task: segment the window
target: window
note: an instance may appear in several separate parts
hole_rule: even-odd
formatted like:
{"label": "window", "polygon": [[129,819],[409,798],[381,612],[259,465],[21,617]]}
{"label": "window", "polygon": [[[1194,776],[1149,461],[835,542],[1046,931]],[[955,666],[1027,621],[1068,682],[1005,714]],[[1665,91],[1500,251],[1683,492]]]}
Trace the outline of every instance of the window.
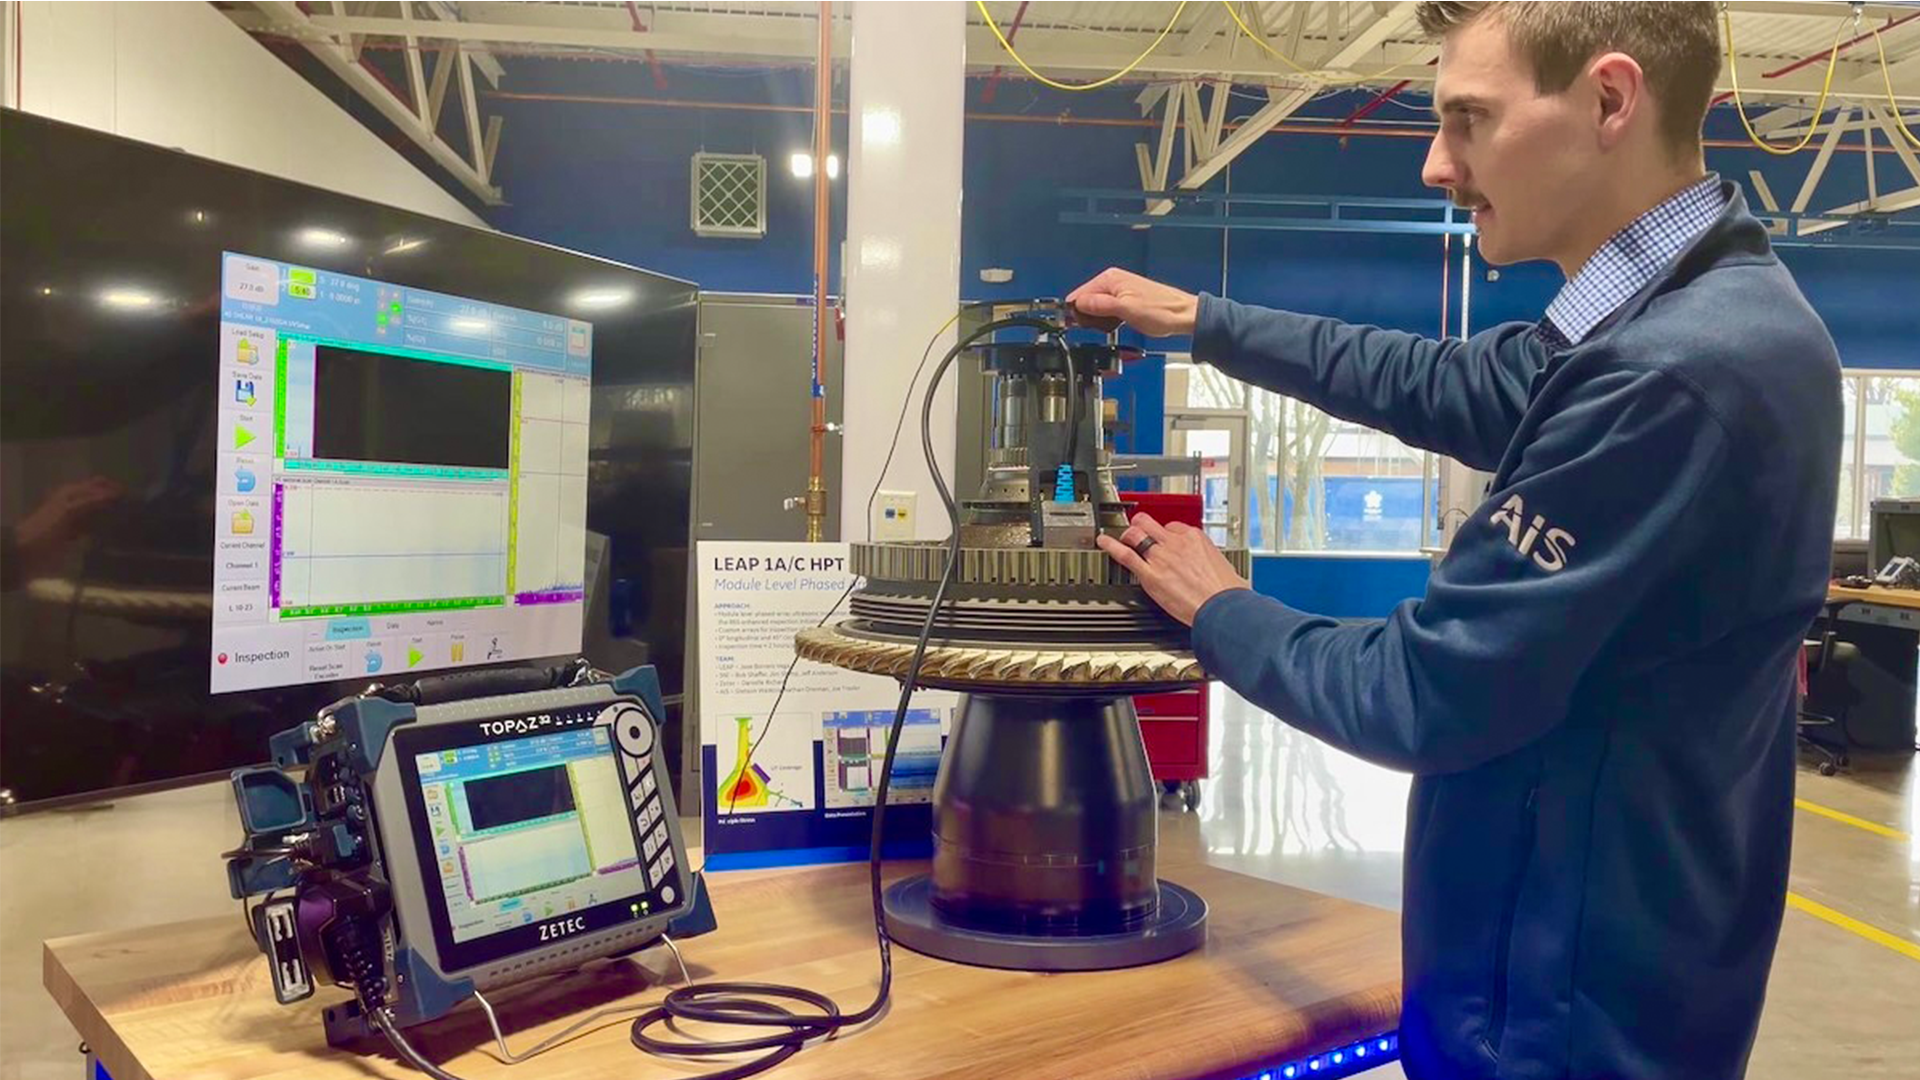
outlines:
{"label": "window", "polygon": [[[1438,488],[1431,454],[1409,447],[1384,433],[1338,419],[1303,402],[1243,384],[1206,365],[1170,357],[1166,384],[1169,415],[1180,409],[1233,410],[1246,416],[1248,455],[1245,543],[1254,551],[1414,553],[1430,541],[1430,523],[1437,517]],[[1169,453],[1181,450],[1170,442]]]}
{"label": "window", "polygon": [[1844,406],[1843,431],[1844,443],[1840,457],[1840,472],[1835,521],[1835,536],[1839,539],[1854,538],[1864,535],[1856,523],[1856,459],[1859,379],[1847,378],[1842,381]]}
{"label": "window", "polygon": [[1836,538],[1866,539],[1872,500],[1883,498],[1920,497],[1920,376],[1862,372],[1847,374],[1843,385],[1846,414],[1844,421],[1845,445],[1841,454],[1839,499],[1835,531]]}

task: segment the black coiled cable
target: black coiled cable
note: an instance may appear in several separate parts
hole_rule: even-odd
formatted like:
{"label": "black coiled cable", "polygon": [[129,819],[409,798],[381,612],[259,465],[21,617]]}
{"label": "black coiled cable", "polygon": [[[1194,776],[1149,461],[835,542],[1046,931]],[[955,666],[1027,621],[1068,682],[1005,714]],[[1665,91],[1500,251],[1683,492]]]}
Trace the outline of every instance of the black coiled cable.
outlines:
{"label": "black coiled cable", "polygon": [[[723,1071],[699,1075],[691,1080],[742,1080],[772,1068],[794,1055],[809,1042],[870,1021],[883,1011],[889,999],[892,975],[891,942],[885,927],[881,865],[885,813],[894,755],[932,631],[960,558],[960,519],[957,505],[940,471],[932,443],[931,411],[936,389],[950,365],[973,343],[1006,329],[1027,328],[1055,338],[1063,351],[1068,349],[1061,326],[1035,318],[1019,316],[990,321],[960,338],[942,359],[928,380],[921,411],[922,446],[929,473],[950,520],[947,563],[922,625],[888,734],[886,754],[875,794],[869,861],[871,904],[881,963],[880,983],[873,1001],[858,1012],[843,1015],[831,998],[803,988],[763,983],[710,983],[672,990],[658,1006],[634,1020],[630,1034],[635,1046],[656,1055],[699,1057],[770,1051],[763,1056]],[[691,1021],[773,1029],[771,1034],[749,1039],[695,1043],[662,1041],[647,1034],[650,1027],[672,1021]],[[797,1013],[766,998],[801,1002],[819,1011],[812,1014]]]}
{"label": "black coiled cable", "polygon": [[[653,1055],[675,1057],[705,1057],[769,1051],[760,1057],[725,1070],[704,1074],[696,1080],[741,1080],[777,1066],[800,1051],[810,1040],[829,1036],[851,1018],[843,1017],[836,1003],[824,995],[802,988],[750,982],[696,984],[671,991],[663,1004],[641,1015],[633,1023],[629,1034],[635,1046]],[[708,1042],[669,1042],[648,1035],[648,1028],[671,1020],[694,1021],[726,1025],[764,1026],[776,1029],[774,1033],[757,1038]],[[782,998],[817,1008],[817,1015],[798,1014],[767,999]]]}

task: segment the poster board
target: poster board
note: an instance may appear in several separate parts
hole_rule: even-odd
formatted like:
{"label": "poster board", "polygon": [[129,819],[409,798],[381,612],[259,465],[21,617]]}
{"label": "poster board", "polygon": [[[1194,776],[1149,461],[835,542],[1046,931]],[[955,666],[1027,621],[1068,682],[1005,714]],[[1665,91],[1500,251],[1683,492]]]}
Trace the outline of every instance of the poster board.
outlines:
{"label": "poster board", "polygon": [[[795,659],[794,635],[821,622],[852,584],[845,543],[702,541],[696,547],[699,667],[697,711],[701,740],[702,812],[707,865],[714,869],[858,860],[869,854],[874,797],[899,693],[898,681]],[[888,799],[885,852],[890,857],[923,857],[930,853],[930,805],[933,785],[959,694],[922,689],[915,693],[902,731]],[[847,617],[844,604],[829,622]]]}

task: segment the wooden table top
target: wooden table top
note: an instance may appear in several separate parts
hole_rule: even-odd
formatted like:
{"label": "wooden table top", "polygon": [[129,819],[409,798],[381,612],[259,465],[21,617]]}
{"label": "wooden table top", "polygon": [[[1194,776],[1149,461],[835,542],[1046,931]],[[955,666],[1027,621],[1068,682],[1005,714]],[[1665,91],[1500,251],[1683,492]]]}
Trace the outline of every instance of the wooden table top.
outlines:
{"label": "wooden table top", "polygon": [[1853,588],[1832,584],[1829,588],[1829,603],[1855,602],[1914,609],[1920,609],[1920,589],[1897,589],[1875,586],[1864,588]]}
{"label": "wooden table top", "polygon": [[[1210,903],[1209,940],[1202,950],[1166,963],[1111,973],[1037,974],[968,967],[927,958],[895,945],[892,1006],[875,1025],[808,1048],[767,1075],[777,1080],[930,1080],[934,1078],[1230,1078],[1396,1028],[1400,1001],[1398,919],[1393,913],[1190,862],[1162,859],[1162,875],[1195,890]],[[44,985],[115,1080],[419,1077],[382,1046],[368,1056],[330,1050],[324,1041],[319,1008],[346,996],[333,987],[292,1008],[276,1005],[264,959],[246,936],[237,910],[228,917],[51,940],[44,947]],[[870,1002],[878,972],[865,863],[768,872],[718,874],[709,880],[720,929],[680,944],[694,979],[768,981],[814,988],[854,1012]],[[479,1010],[469,1006],[409,1034],[425,1056],[460,1077],[632,1078],[689,1076],[717,1067],[649,1058],[628,1043],[629,1016],[611,1017],[517,1072],[500,1062]],[[641,959],[515,988],[493,998],[512,1049],[517,1053],[598,1008],[655,1003],[678,971],[662,949]],[[924,870],[924,863],[888,864],[888,879]]]}

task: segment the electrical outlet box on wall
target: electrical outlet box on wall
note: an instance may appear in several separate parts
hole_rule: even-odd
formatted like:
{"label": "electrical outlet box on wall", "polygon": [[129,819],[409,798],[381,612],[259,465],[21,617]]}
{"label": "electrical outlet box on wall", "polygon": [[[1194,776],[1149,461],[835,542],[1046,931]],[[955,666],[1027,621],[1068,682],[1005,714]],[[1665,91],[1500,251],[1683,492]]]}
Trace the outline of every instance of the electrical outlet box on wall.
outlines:
{"label": "electrical outlet box on wall", "polygon": [[882,490],[877,495],[873,508],[872,537],[875,542],[910,541],[914,539],[917,516],[917,495],[913,492],[892,491]]}

